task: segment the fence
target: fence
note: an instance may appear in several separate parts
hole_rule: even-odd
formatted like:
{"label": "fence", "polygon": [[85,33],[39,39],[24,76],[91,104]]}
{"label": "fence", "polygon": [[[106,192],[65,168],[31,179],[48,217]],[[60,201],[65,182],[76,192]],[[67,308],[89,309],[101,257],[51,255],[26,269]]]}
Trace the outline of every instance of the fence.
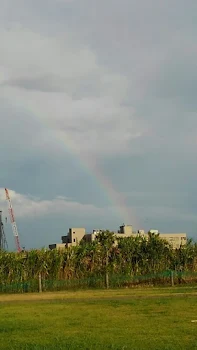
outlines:
{"label": "fence", "polygon": [[[60,280],[56,280],[42,279],[40,275],[37,279],[29,281],[25,281],[16,283],[0,283],[0,293],[25,293],[47,291],[64,291],[68,290],[89,289],[102,289],[106,288],[106,276],[90,276],[86,278],[77,278]],[[136,285],[165,286],[169,286],[185,284],[193,284],[197,283],[197,272],[193,272],[187,271],[188,272],[174,271],[163,271],[163,272],[144,275],[138,275],[134,276],[128,275],[109,274],[109,288],[124,288],[135,287]]]}

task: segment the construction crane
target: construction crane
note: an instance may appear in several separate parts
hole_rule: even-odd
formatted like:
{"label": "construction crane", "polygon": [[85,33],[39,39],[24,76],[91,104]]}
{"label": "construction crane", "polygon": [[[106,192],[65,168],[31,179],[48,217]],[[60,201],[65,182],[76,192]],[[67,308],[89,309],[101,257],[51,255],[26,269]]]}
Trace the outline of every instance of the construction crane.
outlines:
{"label": "construction crane", "polygon": [[8,189],[5,188],[5,192],[7,201],[8,201],[9,209],[8,209],[9,211],[10,219],[12,227],[13,234],[15,239],[15,243],[17,251],[20,252],[21,250],[19,238],[17,226],[15,220],[14,213],[12,205],[11,200]]}
{"label": "construction crane", "polygon": [[8,246],[5,233],[4,230],[4,226],[2,220],[2,211],[0,211],[0,250],[4,250],[8,249]]}

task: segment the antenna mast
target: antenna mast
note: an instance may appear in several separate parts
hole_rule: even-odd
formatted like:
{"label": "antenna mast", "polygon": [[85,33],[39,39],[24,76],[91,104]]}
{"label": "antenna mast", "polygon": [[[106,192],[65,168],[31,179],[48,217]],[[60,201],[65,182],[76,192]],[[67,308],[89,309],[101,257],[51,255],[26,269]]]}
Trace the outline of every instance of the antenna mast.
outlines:
{"label": "antenna mast", "polygon": [[8,248],[8,246],[4,230],[4,226],[2,220],[2,211],[0,211],[0,251],[3,250],[9,249]]}
{"label": "antenna mast", "polygon": [[5,188],[5,192],[7,201],[8,201],[9,209],[8,209],[9,211],[10,219],[12,227],[13,234],[15,239],[15,243],[17,251],[20,252],[21,250],[19,239],[18,231],[17,226],[15,220],[14,213],[12,205],[11,200],[8,189]]}

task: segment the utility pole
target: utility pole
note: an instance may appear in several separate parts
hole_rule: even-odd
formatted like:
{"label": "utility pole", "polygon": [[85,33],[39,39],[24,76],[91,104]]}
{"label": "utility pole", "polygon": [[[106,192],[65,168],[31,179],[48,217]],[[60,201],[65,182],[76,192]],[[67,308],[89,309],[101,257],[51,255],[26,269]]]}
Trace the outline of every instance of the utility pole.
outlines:
{"label": "utility pole", "polygon": [[4,230],[4,227],[2,219],[2,211],[0,211],[0,250],[4,250],[8,249],[8,246]]}

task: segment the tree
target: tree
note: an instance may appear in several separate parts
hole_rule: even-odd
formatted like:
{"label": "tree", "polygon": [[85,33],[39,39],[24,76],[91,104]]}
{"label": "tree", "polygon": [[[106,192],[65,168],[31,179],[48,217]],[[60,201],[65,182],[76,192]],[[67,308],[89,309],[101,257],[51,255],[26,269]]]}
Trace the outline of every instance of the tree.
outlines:
{"label": "tree", "polygon": [[170,251],[171,249],[167,241],[164,240],[159,237],[159,234],[152,233],[148,232],[147,251],[147,258],[148,266],[147,266],[150,271],[157,272],[163,271],[165,269],[169,266],[170,258]]}
{"label": "tree", "polygon": [[115,238],[114,233],[107,230],[99,233],[98,232],[97,239],[98,242],[101,246],[104,254],[105,266],[105,279],[106,287],[108,290],[109,286],[109,255],[113,248],[113,246],[115,242]]}

